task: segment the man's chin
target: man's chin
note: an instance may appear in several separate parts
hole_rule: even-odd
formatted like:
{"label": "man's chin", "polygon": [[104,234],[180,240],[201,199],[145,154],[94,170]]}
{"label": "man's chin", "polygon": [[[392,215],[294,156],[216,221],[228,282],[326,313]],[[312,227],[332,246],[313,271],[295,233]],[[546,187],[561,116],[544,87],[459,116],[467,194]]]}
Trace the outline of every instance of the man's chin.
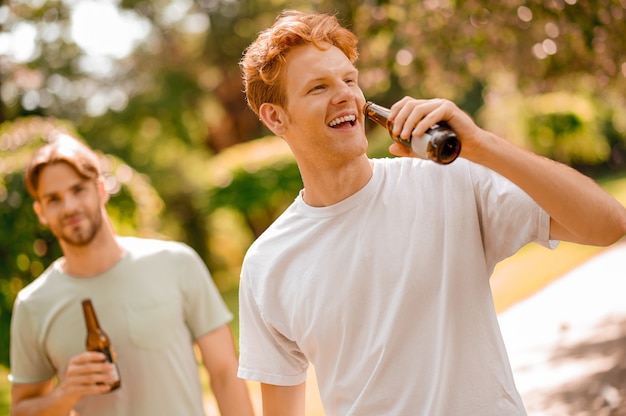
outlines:
{"label": "man's chin", "polygon": [[64,234],[61,239],[68,245],[76,247],[84,247],[88,245],[94,240],[95,234],[87,235],[81,232],[77,232],[70,235]]}

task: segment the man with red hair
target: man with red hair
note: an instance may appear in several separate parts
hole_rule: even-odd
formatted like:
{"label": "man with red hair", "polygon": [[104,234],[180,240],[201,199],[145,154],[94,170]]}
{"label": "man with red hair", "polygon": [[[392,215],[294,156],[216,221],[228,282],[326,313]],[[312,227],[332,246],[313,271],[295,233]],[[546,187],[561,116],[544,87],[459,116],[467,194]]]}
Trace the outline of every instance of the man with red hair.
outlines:
{"label": "man with red hair", "polygon": [[446,166],[421,159],[395,142],[389,151],[400,158],[368,159],[363,110],[365,99],[358,83],[356,37],[329,14],[285,12],[249,46],[241,62],[248,103],[267,127],[290,145],[305,186],[292,205],[253,243],[245,257],[240,284],[240,377],[261,381],[265,415],[304,415],[304,388],[309,362],[314,364],[323,404],[328,415],[494,416],[526,414],[512,375],[494,308],[488,279],[497,263],[531,241],[554,248],[559,240],[598,245],[610,245],[626,233],[626,209],[591,180],[572,169],[524,150],[478,126],[452,102],[442,99],[420,100],[405,96],[390,108],[394,134],[416,140],[434,123],[446,121],[462,142],[461,158]]}

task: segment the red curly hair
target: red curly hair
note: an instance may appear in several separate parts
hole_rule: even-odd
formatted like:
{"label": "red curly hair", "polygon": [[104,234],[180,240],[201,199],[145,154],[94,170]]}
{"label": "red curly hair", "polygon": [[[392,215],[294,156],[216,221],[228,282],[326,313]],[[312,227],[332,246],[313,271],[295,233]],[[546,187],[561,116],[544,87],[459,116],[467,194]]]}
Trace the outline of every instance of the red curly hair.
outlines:
{"label": "red curly hair", "polygon": [[281,77],[285,63],[285,56],[295,47],[305,45],[313,45],[322,50],[328,49],[327,44],[335,46],[341,50],[353,64],[358,60],[357,38],[351,31],[341,26],[335,16],[321,13],[307,13],[291,10],[287,10],[280,14],[273,25],[260,33],[256,39],[246,50],[240,63],[248,105],[258,116],[261,103],[271,103],[286,107],[286,95],[282,86]]}

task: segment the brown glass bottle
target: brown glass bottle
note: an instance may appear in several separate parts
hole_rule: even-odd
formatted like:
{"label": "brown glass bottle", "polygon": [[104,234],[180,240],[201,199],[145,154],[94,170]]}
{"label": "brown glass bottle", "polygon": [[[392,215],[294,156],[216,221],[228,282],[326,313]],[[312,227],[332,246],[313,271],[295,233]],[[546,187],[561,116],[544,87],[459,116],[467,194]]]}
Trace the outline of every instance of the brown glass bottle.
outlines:
{"label": "brown glass bottle", "polygon": [[117,380],[111,384],[110,392],[122,386],[117,365],[109,337],[102,329],[99,324],[94,308],[90,299],[83,299],[82,304],[87,331],[86,346],[87,351],[95,351],[103,353],[106,357],[107,361],[115,365],[115,373]]}
{"label": "brown glass bottle", "polygon": [[421,157],[426,158],[441,164],[448,164],[452,162],[459,156],[461,149],[461,143],[458,139],[455,132],[444,122],[440,122],[429,128],[423,136],[406,140],[392,133],[393,123],[389,121],[390,111],[389,109],[369,101],[367,101],[363,109],[363,113],[371,120],[383,127],[387,129],[392,139],[397,142],[409,148],[416,154]]}

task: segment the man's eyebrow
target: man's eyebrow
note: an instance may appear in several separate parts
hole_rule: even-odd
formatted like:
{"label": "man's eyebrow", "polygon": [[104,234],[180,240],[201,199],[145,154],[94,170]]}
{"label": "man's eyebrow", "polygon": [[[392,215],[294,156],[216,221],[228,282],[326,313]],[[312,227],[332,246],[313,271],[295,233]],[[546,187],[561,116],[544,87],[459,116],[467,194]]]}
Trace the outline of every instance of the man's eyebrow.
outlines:
{"label": "man's eyebrow", "polygon": [[[73,190],[74,190],[79,187],[83,186],[87,183],[90,182],[90,179],[81,179],[78,181],[69,186],[68,189]],[[56,196],[59,192],[58,191],[54,191],[52,192],[44,193],[41,195],[41,199],[48,198],[52,196]]]}
{"label": "man's eyebrow", "polygon": [[43,193],[40,198],[42,200],[49,199],[54,196],[55,196],[59,193],[57,192],[49,192],[47,193]]}
{"label": "man's eyebrow", "polygon": [[305,78],[305,83],[318,82],[326,80],[329,77],[326,75],[321,75],[314,77],[306,79]]}
{"label": "man's eyebrow", "polygon": [[[307,85],[313,83],[320,82],[324,82],[327,78],[328,80],[328,76],[323,75],[317,77],[306,80],[300,84],[303,85]],[[359,71],[355,68],[348,70],[343,73],[343,76],[354,76],[359,74]]]}

